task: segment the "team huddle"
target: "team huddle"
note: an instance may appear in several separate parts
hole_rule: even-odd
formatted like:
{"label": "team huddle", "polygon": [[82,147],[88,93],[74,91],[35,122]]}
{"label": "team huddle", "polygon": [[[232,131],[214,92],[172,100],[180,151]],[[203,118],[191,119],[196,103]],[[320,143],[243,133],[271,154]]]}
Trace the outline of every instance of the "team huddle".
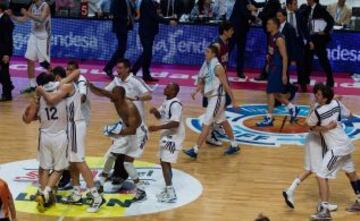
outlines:
{"label": "team huddle", "polygon": [[[140,79],[130,73],[130,62],[124,59],[117,63],[118,76],[104,89],[99,88],[88,82],[80,73],[77,62],[69,62],[66,70],[61,67],[55,67],[51,73],[41,73],[36,79],[38,85],[35,98],[26,109],[23,118],[24,122],[29,123],[35,120],[40,120],[38,156],[39,164],[39,189],[34,199],[38,204],[37,209],[42,212],[56,203],[56,191],[65,170],[69,170],[71,175],[71,182],[72,190],[70,195],[60,200],[64,203],[73,204],[89,204],[88,212],[97,212],[105,200],[102,196],[103,186],[110,185],[112,189],[119,190],[126,179],[130,177],[135,186],[135,193],[131,202],[138,202],[146,199],[145,185],[140,181],[133,161],[142,156],[148,137],[148,131],[152,132],[161,130],[160,147],[160,159],[166,186],[157,196],[159,202],[168,203],[176,202],[177,198],[172,182],[171,164],[175,163],[185,137],[185,129],[182,118],[182,104],[177,95],[180,89],[178,85],[174,83],[168,84],[164,90],[166,98],[163,104],[158,108],[151,108],[150,113],[162,122],[158,125],[146,126],[145,117],[144,101],[152,99],[152,89]],[[104,134],[113,140],[112,144],[106,154],[106,159],[102,173],[95,179],[85,160],[85,138],[90,115],[90,102],[86,92],[88,88],[96,95],[108,97],[114,105],[121,121],[105,126]],[[84,198],[81,192],[79,174],[81,174],[86,184],[88,192]],[[114,170],[110,176],[113,166]]]}

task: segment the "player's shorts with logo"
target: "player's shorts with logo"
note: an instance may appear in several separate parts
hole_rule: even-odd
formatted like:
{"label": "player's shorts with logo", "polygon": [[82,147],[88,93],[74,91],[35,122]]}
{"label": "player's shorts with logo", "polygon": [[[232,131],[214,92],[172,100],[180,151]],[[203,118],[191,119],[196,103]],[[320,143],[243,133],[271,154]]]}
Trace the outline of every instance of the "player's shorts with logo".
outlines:
{"label": "player's shorts with logo", "polygon": [[139,127],[138,127],[135,135],[123,136],[120,137],[113,140],[113,144],[110,147],[108,151],[107,156],[109,153],[116,154],[122,154],[135,158],[139,158],[142,156],[148,137],[147,133],[148,133],[146,126],[143,124]]}
{"label": "player's shorts with logo", "polygon": [[68,136],[69,142],[68,151],[69,161],[72,162],[84,162],[85,160],[85,142],[87,129],[86,122],[85,120],[80,120],[82,121],[69,122],[68,127]]}
{"label": "player's shorts with logo", "polygon": [[163,136],[160,140],[160,157],[161,161],[169,163],[176,163],[177,161],[179,151],[181,151],[184,138],[183,137],[179,137],[170,135],[168,136]]}
{"label": "player's shorts with logo", "polygon": [[67,135],[65,131],[62,131],[56,134],[45,133],[40,131],[39,138],[38,160],[41,168],[47,170],[51,170],[60,171],[66,169],[68,165],[67,151],[68,143]]}
{"label": "player's shorts with logo", "polygon": [[214,123],[221,123],[225,121],[226,120],[225,113],[225,101],[226,103],[225,95],[218,95],[214,96],[208,97],[208,104],[203,120],[203,124],[204,124],[208,126]]}
{"label": "player's shorts with logo", "polygon": [[27,47],[25,55],[25,58],[31,60],[31,61],[46,62],[50,63],[50,38],[48,37],[41,38],[37,37],[33,34],[30,34],[30,36],[28,40]]}
{"label": "player's shorts with logo", "polygon": [[345,155],[335,155],[333,150],[328,150],[325,155],[322,164],[320,171],[316,175],[323,178],[335,178],[337,173],[340,169],[343,169],[345,173],[350,173],[355,172],[355,168],[353,163],[351,154]]}

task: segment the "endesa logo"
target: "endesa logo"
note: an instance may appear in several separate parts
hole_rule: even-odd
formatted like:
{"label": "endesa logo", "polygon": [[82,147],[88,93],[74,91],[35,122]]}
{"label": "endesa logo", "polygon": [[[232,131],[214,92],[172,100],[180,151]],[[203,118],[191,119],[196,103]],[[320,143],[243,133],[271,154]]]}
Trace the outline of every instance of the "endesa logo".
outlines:
{"label": "endesa logo", "polygon": [[341,45],[337,45],[337,48],[327,49],[328,57],[333,61],[344,61],[359,62],[360,60],[360,51],[358,50],[353,49],[351,50],[344,48],[343,49]]}
{"label": "endesa logo", "polygon": [[[267,112],[267,105],[261,104],[251,104],[247,105],[242,105],[239,109],[227,108],[226,112],[226,116],[232,126],[236,140],[240,143],[272,148],[281,146],[282,145],[303,145],[309,129],[304,126],[306,118],[310,111],[309,106],[300,105],[300,111],[296,122],[290,124],[288,110],[282,106],[274,109],[274,117],[275,119],[273,127],[260,128],[256,126],[256,122],[261,121]],[[344,130],[349,137],[354,140],[360,138],[360,118],[354,115],[352,119],[343,119],[342,124]],[[201,130],[202,119],[203,115],[197,118],[188,118],[186,122],[188,127],[199,134]],[[227,140],[226,136],[220,134],[220,138]]]}

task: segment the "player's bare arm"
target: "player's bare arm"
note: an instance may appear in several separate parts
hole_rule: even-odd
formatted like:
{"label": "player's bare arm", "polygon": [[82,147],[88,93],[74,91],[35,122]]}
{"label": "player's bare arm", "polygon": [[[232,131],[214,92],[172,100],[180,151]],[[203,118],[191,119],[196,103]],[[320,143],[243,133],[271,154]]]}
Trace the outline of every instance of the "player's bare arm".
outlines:
{"label": "player's bare arm", "polygon": [[149,113],[154,115],[157,119],[161,119],[161,115],[159,111],[154,107],[152,107],[149,112]]}
{"label": "player's bare arm", "polygon": [[152,132],[153,132],[161,130],[168,129],[178,128],[180,124],[179,122],[175,121],[171,121],[166,124],[160,125],[153,125],[149,126],[149,131]]}
{"label": "player's bare arm", "polygon": [[226,77],[224,68],[222,66],[218,65],[215,70],[215,73],[216,75],[219,79],[224,88],[225,92],[229,95],[232,101],[232,105],[235,109],[237,106],[237,104],[235,100],[231,89],[229,85]]}
{"label": "player's bare arm", "polygon": [[73,85],[69,84],[65,84],[65,85],[60,86],[59,90],[55,91],[57,92],[50,93],[46,92],[43,87],[39,86],[36,89],[36,93],[44,98],[48,105],[55,105],[57,104],[69,95],[73,93],[74,89]]}
{"label": "player's bare arm", "polygon": [[67,76],[67,77],[62,79],[60,82],[61,86],[62,85],[69,83],[70,83],[77,80],[79,78],[80,74],[80,69],[76,69],[74,70],[68,75]]}
{"label": "player's bare arm", "polygon": [[12,11],[11,9],[7,10],[6,13],[10,16],[12,20],[18,23],[23,23],[29,20],[30,19],[26,16],[25,15],[21,16],[15,16]]}
{"label": "player's bare arm", "polygon": [[50,9],[49,5],[46,4],[42,9],[41,15],[39,16],[34,15],[30,10],[22,9],[21,8],[21,13],[25,16],[37,22],[44,23],[50,14]]}
{"label": "player's bare arm", "polygon": [[37,98],[34,98],[31,102],[26,108],[22,118],[24,123],[29,124],[33,121],[37,120],[37,114],[39,109],[38,100]]}

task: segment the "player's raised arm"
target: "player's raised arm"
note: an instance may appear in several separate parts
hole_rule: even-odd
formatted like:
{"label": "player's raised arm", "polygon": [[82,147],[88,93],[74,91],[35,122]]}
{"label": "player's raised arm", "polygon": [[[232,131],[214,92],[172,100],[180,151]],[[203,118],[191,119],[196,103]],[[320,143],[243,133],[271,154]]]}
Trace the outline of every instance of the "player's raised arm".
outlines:
{"label": "player's raised arm", "polygon": [[90,87],[91,92],[98,96],[106,97],[112,99],[112,92],[110,92],[107,90],[97,87],[93,84],[92,83],[88,83],[89,89]]}
{"label": "player's raised arm", "polygon": [[36,89],[36,93],[40,96],[42,96],[49,105],[55,105],[65,98],[67,96],[72,93],[74,89],[73,85],[67,84],[66,85],[62,85],[56,92],[50,93],[46,92],[43,87],[39,86]]}
{"label": "player's raised arm", "polygon": [[15,16],[12,11],[11,9],[7,10],[6,13],[10,16],[12,20],[18,23],[23,23],[29,20],[29,18],[28,17],[24,15],[20,16]]}
{"label": "player's raised arm", "polygon": [[61,86],[62,85],[73,82],[74,81],[79,78],[80,74],[80,69],[76,69],[74,70],[64,78],[60,81]]}
{"label": "player's raised arm", "polygon": [[40,16],[35,15],[29,10],[22,9],[21,12],[25,16],[37,22],[42,23],[46,22],[48,17],[50,16],[50,8],[48,4],[45,4],[43,8]]}

